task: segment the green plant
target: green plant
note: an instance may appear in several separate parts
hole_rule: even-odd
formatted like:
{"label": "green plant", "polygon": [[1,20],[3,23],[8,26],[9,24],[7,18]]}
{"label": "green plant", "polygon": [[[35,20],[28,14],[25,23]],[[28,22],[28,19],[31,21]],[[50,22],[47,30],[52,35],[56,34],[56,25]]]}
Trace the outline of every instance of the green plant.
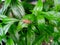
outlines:
{"label": "green plant", "polygon": [[[0,44],[3,45],[3,43],[1,42],[3,42],[7,45],[44,45],[42,44],[50,45],[48,44],[53,45],[59,45],[60,43],[60,12],[59,11],[60,9],[58,9],[59,5],[58,1],[59,2],[60,1],[56,0],[57,2],[56,4],[55,0],[47,0],[44,2],[41,1],[43,0],[38,0],[37,5],[36,3],[35,7],[31,4],[24,2],[19,2],[19,0],[5,0],[4,4],[3,4],[1,9],[0,10]],[[25,13],[25,11],[29,11],[30,11],[30,15],[28,12]],[[28,7],[30,9],[26,10],[26,8]],[[31,8],[28,6],[29,4],[31,7]],[[26,7],[24,7],[23,9],[23,6],[26,6]],[[24,12],[24,8],[25,8],[25,10]],[[50,3],[48,2],[51,1]],[[1,2],[2,4],[2,1]]]}

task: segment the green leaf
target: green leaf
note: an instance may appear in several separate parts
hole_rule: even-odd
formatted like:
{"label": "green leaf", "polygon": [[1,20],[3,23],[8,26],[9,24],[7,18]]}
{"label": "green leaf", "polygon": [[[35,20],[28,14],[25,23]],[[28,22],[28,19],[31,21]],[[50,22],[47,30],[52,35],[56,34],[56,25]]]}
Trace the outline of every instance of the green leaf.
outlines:
{"label": "green leaf", "polygon": [[54,32],[59,32],[58,28],[56,27],[54,27]]}
{"label": "green leaf", "polygon": [[28,27],[28,24],[24,23],[22,22],[24,21],[20,21],[18,24],[17,29],[17,31],[19,31],[25,27]]}
{"label": "green leaf", "polygon": [[8,41],[7,42],[6,45],[14,45],[14,41],[10,38],[6,40]]}
{"label": "green leaf", "polygon": [[56,7],[59,3],[60,5],[60,0],[54,0],[54,4]]}
{"label": "green leaf", "polygon": [[0,35],[0,45],[2,41],[2,37]]}
{"label": "green leaf", "polygon": [[2,12],[0,13],[5,13],[3,12],[7,9],[11,2],[11,0],[5,0],[4,6],[2,8]]}
{"label": "green leaf", "polygon": [[27,33],[27,45],[32,45],[35,39],[35,34],[33,30],[29,27]]}
{"label": "green leaf", "polygon": [[56,12],[52,11],[50,12],[44,12],[45,15],[43,16],[49,20],[58,19],[56,17],[60,15],[56,15]]}
{"label": "green leaf", "polygon": [[45,24],[45,20],[43,16],[42,15],[38,15],[40,16],[37,16],[37,21],[38,25],[43,24]]}
{"label": "green leaf", "polygon": [[30,20],[32,23],[34,20],[34,15],[33,14],[29,14],[22,17],[24,18],[22,19],[26,20]]}
{"label": "green leaf", "polygon": [[38,1],[35,7],[34,6],[33,14],[35,14],[35,15],[41,12],[43,8],[43,5],[42,0],[38,0]]}
{"label": "green leaf", "polygon": [[18,21],[20,21],[14,18],[5,18],[1,21],[3,21],[3,23],[8,24],[9,23],[13,23]]}
{"label": "green leaf", "polygon": [[43,30],[45,25],[45,20],[43,16],[42,15],[38,15],[40,16],[37,16],[37,20],[38,28],[39,30]]}
{"label": "green leaf", "polygon": [[25,11],[23,6],[20,1],[19,3],[18,1],[18,5],[17,5],[19,10],[20,10],[21,15],[24,16],[25,15]]}
{"label": "green leaf", "polygon": [[31,25],[32,30],[36,33],[38,33],[38,29],[35,29],[37,28],[33,25]]}
{"label": "green leaf", "polygon": [[21,17],[22,17],[20,13],[21,13],[19,9],[16,5],[12,5],[11,8],[13,13],[15,17],[21,19]]}
{"label": "green leaf", "polygon": [[50,44],[53,45],[59,45],[57,41],[54,41]]}
{"label": "green leaf", "polygon": [[44,38],[44,34],[43,36],[42,34],[38,36],[35,40],[33,44],[34,45],[41,45],[41,44],[45,37]]}
{"label": "green leaf", "polygon": [[3,0],[0,0],[0,4],[2,1]]}
{"label": "green leaf", "polygon": [[3,31],[1,23],[0,25],[0,35],[1,37],[3,35]]}
{"label": "green leaf", "polygon": [[14,18],[10,18],[4,15],[0,15],[0,20],[4,21],[3,22],[3,23],[8,24],[9,23],[13,23],[19,21],[19,20]]}
{"label": "green leaf", "polygon": [[44,28],[44,30],[47,34],[52,36],[52,33],[54,33],[54,27],[51,25],[46,25]]}
{"label": "green leaf", "polygon": [[3,31],[5,35],[7,33],[9,29],[12,24],[12,23],[8,24],[3,27]]}
{"label": "green leaf", "polygon": [[3,15],[0,14],[0,19],[7,18],[7,16]]}
{"label": "green leaf", "polygon": [[49,22],[49,23],[54,25],[57,26],[60,21],[60,12],[50,11],[48,12],[43,12],[44,16]]}
{"label": "green leaf", "polygon": [[23,6],[22,7],[21,2],[19,2],[11,4],[11,7],[13,14],[16,18],[21,19],[23,15],[24,17],[25,13]]}
{"label": "green leaf", "polygon": [[60,0],[54,0],[54,4],[55,8],[54,6],[55,11],[59,11],[60,9]]}

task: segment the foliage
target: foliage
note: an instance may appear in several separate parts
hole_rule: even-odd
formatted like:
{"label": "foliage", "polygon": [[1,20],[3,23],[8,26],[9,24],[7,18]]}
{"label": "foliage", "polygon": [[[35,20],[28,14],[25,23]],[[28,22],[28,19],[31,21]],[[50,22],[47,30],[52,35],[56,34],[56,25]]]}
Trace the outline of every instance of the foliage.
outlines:
{"label": "foliage", "polygon": [[[58,0],[45,0],[45,2],[42,2],[42,0],[38,0],[36,5],[34,5],[30,4],[25,1],[20,2],[19,0],[5,0],[5,3],[4,1],[0,10],[0,44],[3,45],[3,41],[6,45],[44,45],[42,44],[50,45],[48,44],[53,45],[59,45],[60,43],[60,5],[59,7],[60,1]],[[1,3],[3,2],[0,0],[0,4]]]}

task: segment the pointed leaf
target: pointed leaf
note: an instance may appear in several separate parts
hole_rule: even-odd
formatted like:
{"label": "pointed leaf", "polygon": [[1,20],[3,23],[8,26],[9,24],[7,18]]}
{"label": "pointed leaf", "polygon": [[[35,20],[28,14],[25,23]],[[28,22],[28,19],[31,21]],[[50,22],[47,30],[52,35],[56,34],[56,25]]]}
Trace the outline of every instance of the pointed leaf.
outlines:
{"label": "pointed leaf", "polygon": [[1,23],[0,26],[0,36],[3,36],[3,31]]}
{"label": "pointed leaf", "polygon": [[40,16],[37,16],[37,20],[38,28],[39,30],[43,30],[45,25],[45,20],[43,16],[42,15],[38,15]]}
{"label": "pointed leaf", "polygon": [[22,7],[21,2],[19,2],[11,4],[11,8],[13,13],[15,17],[21,19],[23,15],[24,17],[25,13],[23,6]]}
{"label": "pointed leaf", "polygon": [[22,21],[21,20],[18,24],[17,29],[17,31],[19,31],[25,27],[28,27],[28,24],[27,24]]}
{"label": "pointed leaf", "polygon": [[43,8],[43,5],[42,0],[38,0],[38,1],[33,11],[33,15],[34,13],[35,15],[41,12]]}
{"label": "pointed leaf", "polygon": [[6,24],[8,23],[11,23],[19,21],[19,20],[14,18],[10,18],[4,15],[0,15],[0,20],[4,21],[2,22]]}
{"label": "pointed leaf", "polygon": [[34,15],[32,14],[27,15],[23,16],[23,19],[26,20],[30,20],[32,23],[34,20]]}
{"label": "pointed leaf", "polygon": [[6,34],[7,33],[9,29],[12,24],[12,23],[8,24],[3,27],[4,34]]}
{"label": "pointed leaf", "polygon": [[7,9],[11,2],[11,0],[5,0],[4,7],[3,5],[2,12],[0,13],[5,13],[3,12]]}
{"label": "pointed leaf", "polygon": [[27,45],[32,45],[35,39],[35,33],[34,32],[30,27],[27,32]]}
{"label": "pointed leaf", "polygon": [[10,39],[12,38],[8,39],[6,45],[14,45],[14,43],[12,39]]}
{"label": "pointed leaf", "polygon": [[41,44],[44,39],[44,35],[41,35],[37,37],[34,42],[33,45],[41,45]]}

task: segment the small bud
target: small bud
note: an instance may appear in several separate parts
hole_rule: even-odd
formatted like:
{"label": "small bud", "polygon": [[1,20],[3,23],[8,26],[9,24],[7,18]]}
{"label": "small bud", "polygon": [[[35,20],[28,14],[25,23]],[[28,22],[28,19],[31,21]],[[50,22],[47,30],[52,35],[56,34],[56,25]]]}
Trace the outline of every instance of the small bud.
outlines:
{"label": "small bud", "polygon": [[32,22],[29,20],[23,20],[24,23],[30,24]]}

